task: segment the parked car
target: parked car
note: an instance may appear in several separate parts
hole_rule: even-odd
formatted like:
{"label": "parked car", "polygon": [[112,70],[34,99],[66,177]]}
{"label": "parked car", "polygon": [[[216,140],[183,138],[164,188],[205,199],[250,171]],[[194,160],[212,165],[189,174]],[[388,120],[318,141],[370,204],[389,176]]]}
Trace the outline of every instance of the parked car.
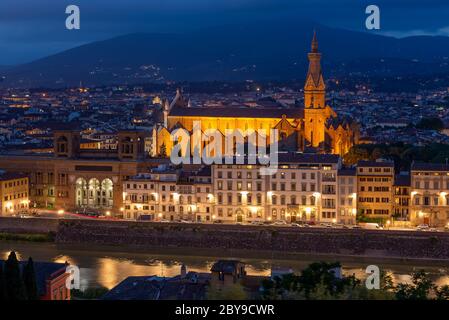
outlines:
{"label": "parked car", "polygon": [[272,225],[276,225],[281,226],[281,225],[283,226],[287,225],[287,222],[283,220],[280,220],[273,222]]}
{"label": "parked car", "polygon": [[360,223],[361,228],[366,229],[379,230],[384,229],[377,223]]}
{"label": "parked car", "polygon": [[214,220],[213,223],[216,224],[221,224],[224,222],[222,220],[218,219],[219,220]]}
{"label": "parked car", "polygon": [[429,225],[427,224],[421,224],[417,226],[416,229],[416,230],[421,231],[426,231],[430,229]]}

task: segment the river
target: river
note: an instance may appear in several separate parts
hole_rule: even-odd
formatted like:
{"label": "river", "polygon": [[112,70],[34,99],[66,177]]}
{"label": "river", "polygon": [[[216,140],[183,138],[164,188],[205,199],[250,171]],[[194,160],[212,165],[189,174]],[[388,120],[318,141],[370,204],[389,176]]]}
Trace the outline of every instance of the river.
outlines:
{"label": "river", "polygon": [[188,271],[207,272],[215,261],[221,258],[234,258],[245,262],[247,273],[251,275],[262,275],[269,276],[272,268],[289,268],[298,273],[312,262],[321,261],[335,262],[340,260],[345,274],[354,274],[359,278],[364,278],[366,275],[364,271],[367,266],[372,264],[377,265],[380,269],[392,274],[394,282],[409,282],[411,272],[421,269],[426,270],[437,285],[449,284],[449,263],[424,261],[392,260],[360,258],[347,258],[327,256],[299,255],[292,259],[285,259],[273,254],[269,257],[263,256],[248,257],[248,254],[224,254],[220,256],[212,249],[200,255],[194,250],[187,251],[179,249],[175,252],[164,252],[163,248],[153,252],[131,252],[127,249],[94,247],[75,248],[57,245],[53,243],[32,243],[0,241],[0,259],[6,259],[8,254],[12,250],[16,251],[20,260],[26,260],[30,256],[36,261],[50,261],[62,263],[67,261],[80,267],[81,289],[100,287],[112,288],[128,276],[147,276],[154,275],[170,277],[179,274],[181,265],[185,263]]}

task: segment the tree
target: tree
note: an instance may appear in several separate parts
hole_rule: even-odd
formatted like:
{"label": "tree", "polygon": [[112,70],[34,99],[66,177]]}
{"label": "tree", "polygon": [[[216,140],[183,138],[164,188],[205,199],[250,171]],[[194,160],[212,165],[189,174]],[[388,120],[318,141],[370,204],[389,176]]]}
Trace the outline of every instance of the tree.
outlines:
{"label": "tree", "polygon": [[429,299],[430,293],[434,291],[436,288],[432,281],[428,277],[427,273],[421,270],[412,274],[412,284],[400,284],[397,286],[395,295],[398,300],[425,300]]}
{"label": "tree", "polygon": [[239,282],[224,286],[220,288],[213,286],[208,288],[207,293],[207,300],[244,300],[248,299],[247,293]]}
{"label": "tree", "polygon": [[423,118],[416,124],[416,128],[421,129],[428,130],[432,130],[441,131],[443,128],[444,130],[444,124],[440,118],[432,117],[430,118]]}
{"label": "tree", "polygon": [[6,300],[5,282],[5,279],[3,269],[3,264],[0,264],[0,301],[2,301]]}
{"label": "tree", "polygon": [[4,273],[5,275],[5,283],[7,298],[9,300],[26,300],[26,294],[25,290],[20,271],[19,263],[17,259],[16,255],[13,250],[9,255],[7,260],[5,263]]}
{"label": "tree", "polygon": [[23,279],[28,299],[31,300],[38,300],[39,298],[37,286],[36,277],[34,266],[34,264],[32,259],[31,256],[28,260],[28,261],[23,270]]}
{"label": "tree", "polygon": [[449,300],[449,285],[445,285],[443,286],[435,289],[435,295],[437,300]]}
{"label": "tree", "polygon": [[345,154],[343,158],[345,164],[347,165],[351,165],[355,164],[360,160],[368,160],[370,156],[369,152],[368,152],[364,146],[365,145],[360,145],[358,146],[354,146],[350,149],[348,153]]}
{"label": "tree", "polygon": [[307,268],[303,270],[301,275],[299,278],[299,291],[303,292],[306,299],[313,299],[319,296],[324,297],[331,297],[335,298],[344,291],[347,287],[354,288],[360,281],[353,276],[345,277],[346,276],[337,277],[335,271],[341,267],[340,262],[331,263],[319,262],[310,264]]}

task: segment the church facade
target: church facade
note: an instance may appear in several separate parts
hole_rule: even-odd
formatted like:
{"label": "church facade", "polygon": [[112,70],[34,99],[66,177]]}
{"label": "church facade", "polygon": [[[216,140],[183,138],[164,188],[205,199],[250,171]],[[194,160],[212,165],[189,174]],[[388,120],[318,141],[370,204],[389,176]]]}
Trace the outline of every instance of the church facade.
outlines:
{"label": "church facade", "polygon": [[[259,134],[263,129],[264,144],[269,145],[271,129],[276,129],[278,133],[276,137],[279,150],[296,151],[314,150],[314,152],[344,155],[353,145],[358,143],[359,133],[359,126],[350,119],[339,117],[336,113],[326,102],[326,88],[321,67],[321,54],[318,50],[318,43],[315,32],[312,40],[311,51],[308,55],[309,67],[304,88],[304,102],[303,106],[287,107],[265,107],[261,108],[249,107],[192,107],[179,90],[171,103],[165,102],[163,106],[163,123],[153,130],[153,156],[169,156],[174,146],[172,134],[174,130],[182,128],[193,135],[195,121],[200,123],[202,133],[217,129],[224,137],[226,131],[239,129],[244,132],[252,131],[256,133],[257,139],[257,144],[261,144]],[[206,143],[200,143],[200,151],[206,147]],[[199,146],[191,145],[191,152]]]}

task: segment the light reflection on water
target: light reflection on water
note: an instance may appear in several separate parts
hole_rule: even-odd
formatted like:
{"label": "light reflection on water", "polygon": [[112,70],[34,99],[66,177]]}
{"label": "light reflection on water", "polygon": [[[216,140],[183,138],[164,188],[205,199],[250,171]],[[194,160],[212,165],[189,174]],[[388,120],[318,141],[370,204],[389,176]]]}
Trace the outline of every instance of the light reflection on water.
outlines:
{"label": "light reflection on water", "polygon": [[[219,257],[207,256],[177,255],[173,254],[168,255],[151,253],[111,251],[102,251],[89,248],[82,250],[60,248],[53,244],[17,243],[0,242],[0,258],[5,260],[11,250],[15,250],[20,260],[25,260],[30,256],[36,261],[52,261],[60,263],[68,262],[80,266],[81,285],[82,289],[101,286],[108,288],[113,287],[128,276],[149,276],[154,275],[170,277],[179,274],[181,265],[186,264],[188,271],[209,272],[213,263]],[[418,264],[407,261],[390,263],[378,262],[377,265],[386,272],[391,272],[395,283],[409,282],[411,272],[421,269],[428,271],[437,285],[449,284],[449,266],[435,265],[434,263]],[[236,258],[246,263],[247,273],[251,275],[269,276],[272,267],[281,268],[289,268],[298,273],[312,262],[323,260],[323,257],[305,256],[294,260],[261,259],[253,258]],[[375,259],[368,262],[363,259],[353,258],[349,260],[338,258],[331,259],[327,258],[328,261],[341,261],[344,273],[348,275],[354,274],[361,279],[366,278],[365,269],[368,264],[376,264]]]}

